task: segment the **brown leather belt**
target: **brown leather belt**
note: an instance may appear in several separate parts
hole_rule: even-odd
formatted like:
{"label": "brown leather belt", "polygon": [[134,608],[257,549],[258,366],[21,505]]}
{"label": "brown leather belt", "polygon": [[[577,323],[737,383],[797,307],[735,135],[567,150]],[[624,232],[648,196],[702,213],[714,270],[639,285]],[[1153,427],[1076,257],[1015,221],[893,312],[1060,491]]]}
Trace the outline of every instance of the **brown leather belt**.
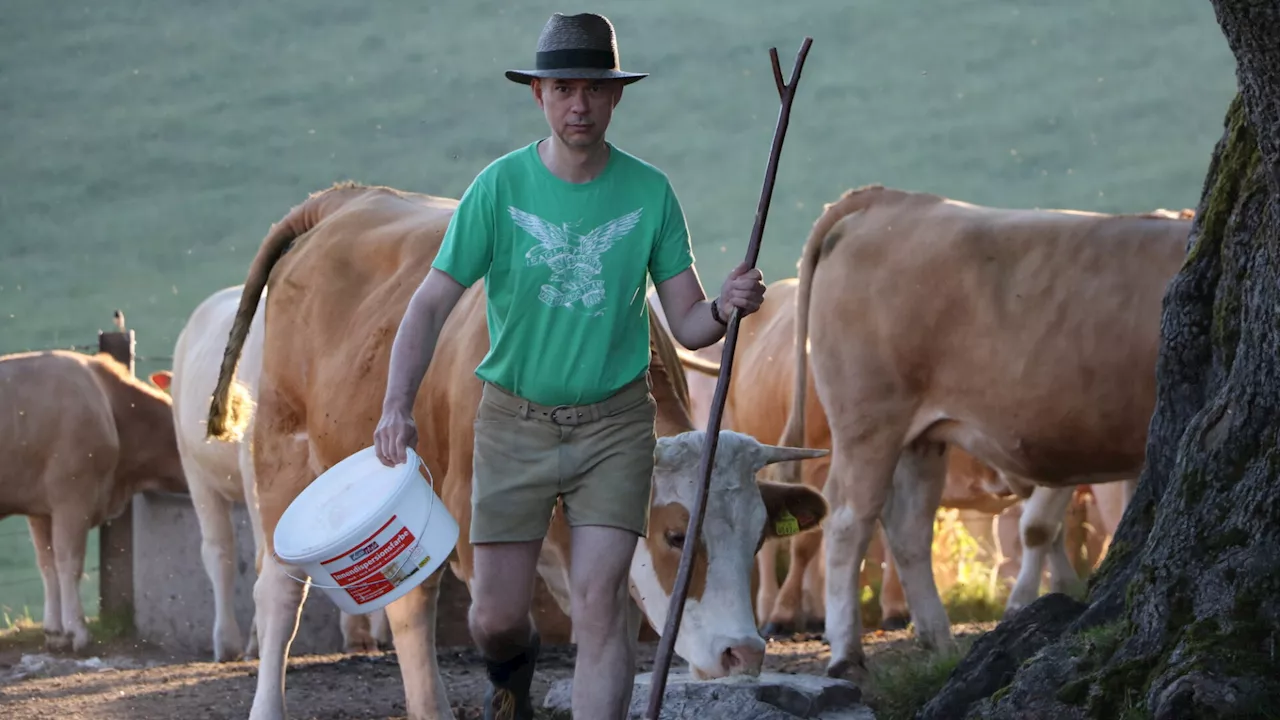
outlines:
{"label": "brown leather belt", "polygon": [[547,406],[531,402],[491,383],[484,382],[483,400],[524,417],[531,417],[565,426],[573,426],[596,421],[630,408],[645,400],[651,391],[648,372],[624,386],[613,395],[595,403],[580,405],[567,405]]}

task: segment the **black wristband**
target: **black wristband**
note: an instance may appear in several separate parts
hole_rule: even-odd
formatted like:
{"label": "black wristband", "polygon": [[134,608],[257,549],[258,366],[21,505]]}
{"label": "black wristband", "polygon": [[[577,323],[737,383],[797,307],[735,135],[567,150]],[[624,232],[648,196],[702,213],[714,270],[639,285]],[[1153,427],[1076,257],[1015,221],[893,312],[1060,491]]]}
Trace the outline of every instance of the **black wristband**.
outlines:
{"label": "black wristband", "polygon": [[727,322],[721,315],[718,308],[718,303],[719,297],[713,299],[710,305],[710,309],[713,319],[718,323],[724,326],[727,326]]}

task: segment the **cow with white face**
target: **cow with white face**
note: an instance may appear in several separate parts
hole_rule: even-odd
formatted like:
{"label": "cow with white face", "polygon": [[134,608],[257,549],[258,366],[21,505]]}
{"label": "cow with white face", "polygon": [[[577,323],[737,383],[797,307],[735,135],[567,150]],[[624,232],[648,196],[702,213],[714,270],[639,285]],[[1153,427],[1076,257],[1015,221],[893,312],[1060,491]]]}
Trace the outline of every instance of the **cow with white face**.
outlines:
{"label": "cow with white face", "polygon": [[[693,676],[702,679],[760,672],[766,644],[758,632],[751,602],[751,576],[757,551],[766,540],[815,529],[828,510],[821,495],[806,486],[755,481],[755,475],[767,463],[822,457],[827,451],[765,445],[742,433],[722,431],[719,437],[706,514],[675,649],[678,654],[688,660]],[[690,432],[660,440],[654,477],[655,481],[649,536],[637,545],[631,568],[633,594],[650,621],[661,629],[665,624],[690,517],[701,481],[702,432]],[[795,518],[795,525],[788,529],[788,519]]]}

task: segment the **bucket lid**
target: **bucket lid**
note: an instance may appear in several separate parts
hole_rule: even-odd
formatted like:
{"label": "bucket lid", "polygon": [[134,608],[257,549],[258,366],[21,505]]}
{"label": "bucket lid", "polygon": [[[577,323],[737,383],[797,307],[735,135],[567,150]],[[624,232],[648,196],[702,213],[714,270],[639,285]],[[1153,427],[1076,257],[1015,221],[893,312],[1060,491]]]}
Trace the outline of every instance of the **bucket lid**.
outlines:
{"label": "bucket lid", "polygon": [[389,504],[399,496],[407,482],[413,480],[424,481],[417,471],[419,459],[412,449],[407,447],[407,461],[389,468],[376,457],[374,446],[370,446],[347,457],[319,476],[296,497],[281,516],[274,534],[275,553],[285,561],[302,563],[313,561],[320,555],[327,555],[347,549],[342,546],[361,541],[362,537],[357,537],[367,523],[386,512]]}

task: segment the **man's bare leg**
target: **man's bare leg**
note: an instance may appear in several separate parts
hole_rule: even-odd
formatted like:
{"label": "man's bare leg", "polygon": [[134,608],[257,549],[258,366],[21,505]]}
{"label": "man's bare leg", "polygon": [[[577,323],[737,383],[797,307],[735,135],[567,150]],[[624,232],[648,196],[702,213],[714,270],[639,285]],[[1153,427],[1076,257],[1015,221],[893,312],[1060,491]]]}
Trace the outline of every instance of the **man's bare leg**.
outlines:
{"label": "man's bare leg", "polygon": [[474,575],[471,587],[472,602],[468,617],[471,634],[485,660],[494,688],[486,695],[485,720],[532,720],[532,707],[529,690],[538,648],[531,611],[537,562],[542,540],[513,543],[478,544],[474,546]]}
{"label": "man's bare leg", "polygon": [[638,538],[633,532],[605,526],[580,526],[572,529],[572,615],[577,644],[577,653],[572,695],[572,713],[575,718],[598,718],[602,720],[626,717],[634,683],[636,638],[628,633],[627,612],[629,601],[627,578]]}

